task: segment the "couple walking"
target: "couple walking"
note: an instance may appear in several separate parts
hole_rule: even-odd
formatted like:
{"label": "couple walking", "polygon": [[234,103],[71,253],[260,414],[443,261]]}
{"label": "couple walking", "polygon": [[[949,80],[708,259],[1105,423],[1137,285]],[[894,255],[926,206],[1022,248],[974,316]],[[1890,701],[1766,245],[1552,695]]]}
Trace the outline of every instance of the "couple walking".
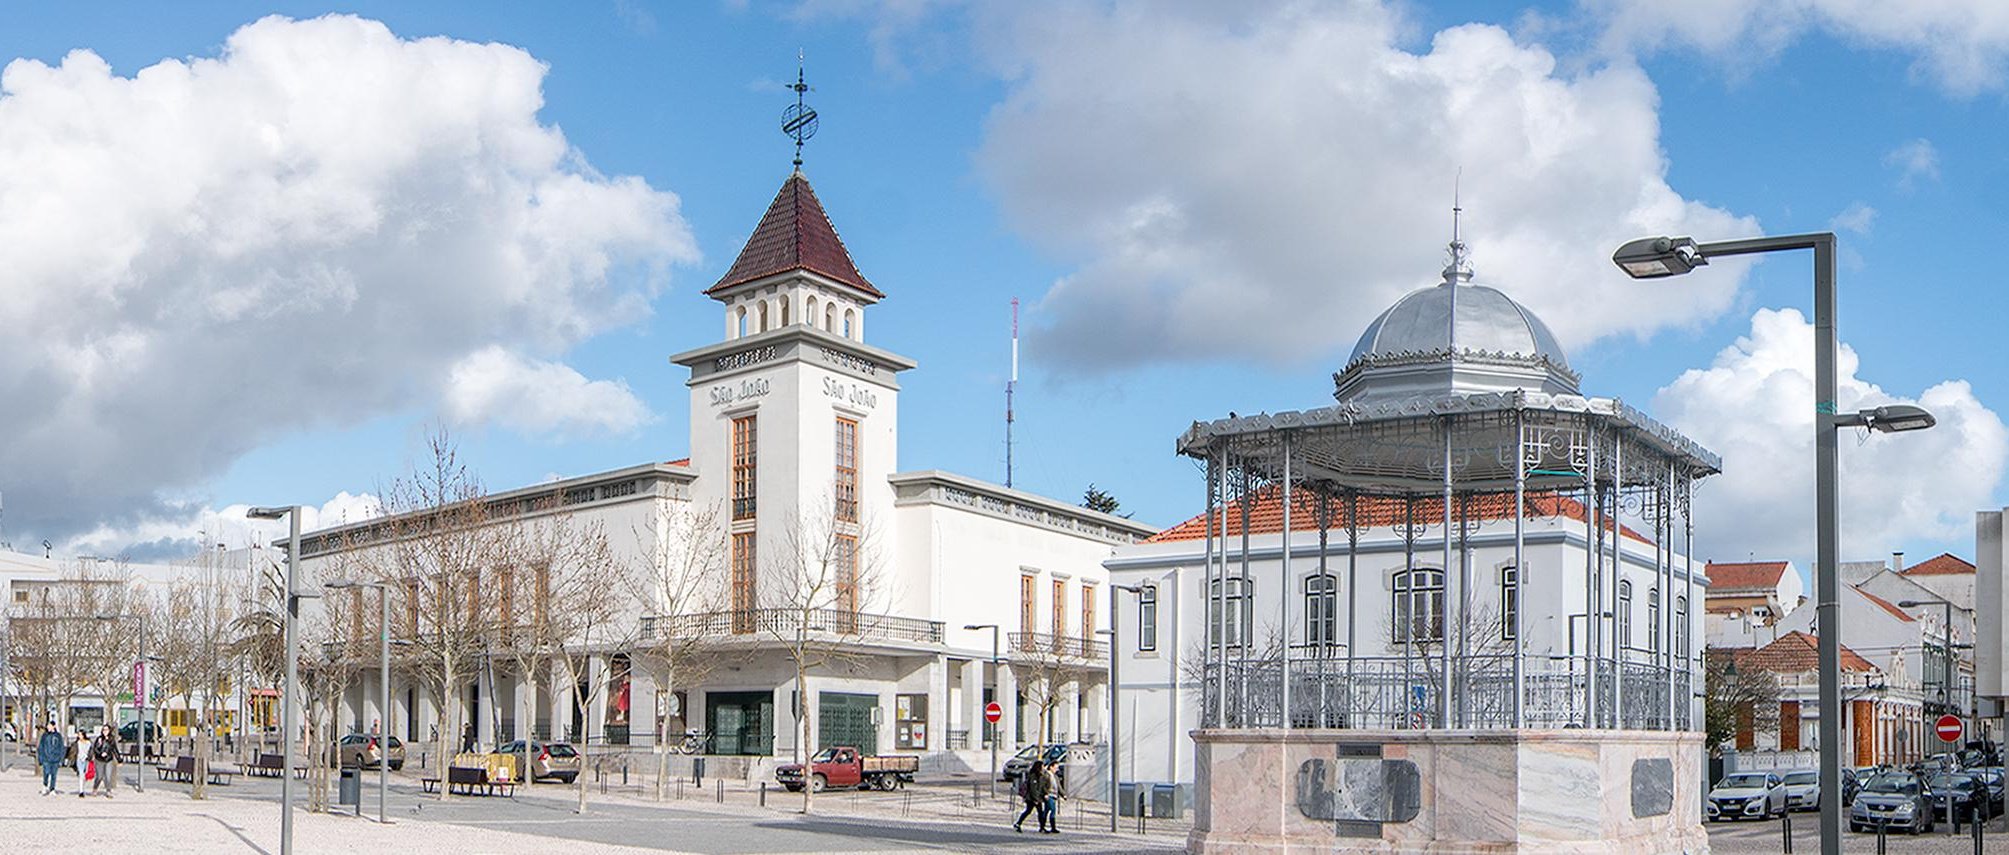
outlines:
{"label": "couple walking", "polygon": [[96,739],[89,738],[86,729],[79,727],[67,742],[53,722],[47,725],[37,744],[36,756],[42,772],[43,795],[56,793],[58,768],[64,765],[73,765],[79,776],[77,794],[80,798],[93,791],[109,798],[117,781],[118,751],[116,733],[108,726],[101,725]]}
{"label": "couple walking", "polygon": [[1024,809],[1014,824],[1014,830],[1022,832],[1022,823],[1028,815],[1037,813],[1038,832],[1059,834],[1057,811],[1057,804],[1061,794],[1056,776],[1051,766],[1042,760],[1036,760],[1017,782],[1018,794],[1024,803]]}

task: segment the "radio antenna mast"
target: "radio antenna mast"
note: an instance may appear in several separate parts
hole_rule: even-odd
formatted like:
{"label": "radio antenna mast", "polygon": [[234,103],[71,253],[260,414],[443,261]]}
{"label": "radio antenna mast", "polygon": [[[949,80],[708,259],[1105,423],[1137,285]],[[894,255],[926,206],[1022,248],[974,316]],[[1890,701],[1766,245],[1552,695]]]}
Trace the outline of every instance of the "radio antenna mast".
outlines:
{"label": "radio antenna mast", "polygon": [[1006,463],[1005,486],[1010,489],[1013,485],[1013,425],[1015,418],[1013,400],[1018,374],[1018,315],[1019,301],[1015,296],[1011,301],[1012,318],[1011,325],[1011,358],[1010,373],[1005,392]]}

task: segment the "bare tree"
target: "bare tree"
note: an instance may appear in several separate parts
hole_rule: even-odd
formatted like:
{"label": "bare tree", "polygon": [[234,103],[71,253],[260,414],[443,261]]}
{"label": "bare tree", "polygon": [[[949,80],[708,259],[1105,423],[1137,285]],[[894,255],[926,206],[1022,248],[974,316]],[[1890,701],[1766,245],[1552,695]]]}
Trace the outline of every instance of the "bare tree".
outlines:
{"label": "bare tree", "polygon": [[1705,651],[1704,717],[1708,749],[1712,757],[1720,756],[1724,745],[1734,740],[1740,732],[1767,730],[1778,725],[1780,689],[1777,675],[1743,660],[1751,650],[1712,648]]}
{"label": "bare tree", "polygon": [[[647,529],[635,532],[644,553],[640,560],[631,563],[625,576],[629,595],[645,609],[633,651],[637,664],[653,673],[658,697],[674,697],[679,686],[702,684],[719,663],[717,637],[702,621],[683,618],[725,610],[727,545],[718,509],[685,507],[652,517]],[[668,768],[670,716],[657,716],[655,750],[657,756],[656,799],[663,800]],[[681,717],[690,714],[679,708]]]}
{"label": "bare tree", "polygon": [[[308,809],[325,812],[329,806],[330,769],[341,757],[335,745],[341,731],[340,712],[344,696],[364,666],[376,659],[376,634],[370,624],[377,610],[367,607],[368,590],[356,587],[326,591],[318,600],[318,608],[306,609],[298,629],[301,636],[299,673],[304,697],[306,757],[308,765]],[[340,560],[318,573],[312,584],[350,579],[355,566],[348,561]],[[356,553],[344,552],[343,557],[353,557]]]}
{"label": "bare tree", "polygon": [[1099,674],[1106,674],[1106,663],[1097,666],[1092,657],[1093,640],[1061,636],[1025,635],[1010,653],[1010,661],[1023,701],[1037,711],[1038,741],[1043,744],[1054,740],[1055,711],[1067,696],[1067,687]]}
{"label": "bare tree", "polygon": [[796,762],[805,764],[802,813],[811,813],[817,785],[806,764],[814,752],[807,711],[812,701],[806,689],[809,673],[835,664],[861,661],[864,657],[856,642],[880,630],[878,616],[862,613],[863,607],[881,602],[886,574],[875,547],[873,532],[860,522],[855,504],[840,511],[832,504],[813,510],[798,510],[783,528],[780,555],[763,556],[753,598],[735,598],[760,604],[753,615],[734,615],[735,624],[748,621],[780,649],[792,664],[797,727]]}

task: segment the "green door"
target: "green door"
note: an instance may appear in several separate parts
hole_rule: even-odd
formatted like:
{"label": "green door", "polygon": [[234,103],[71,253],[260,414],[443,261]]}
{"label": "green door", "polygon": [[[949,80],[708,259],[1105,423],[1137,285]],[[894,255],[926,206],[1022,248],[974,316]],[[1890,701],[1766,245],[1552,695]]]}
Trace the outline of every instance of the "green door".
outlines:
{"label": "green door", "polygon": [[706,695],[706,722],[712,740],[704,752],[721,755],[770,755],[773,751],[773,696],[771,692],[713,692]]}
{"label": "green door", "polygon": [[819,698],[818,749],[839,746],[854,746],[867,755],[877,753],[876,739],[877,731],[873,718],[879,699],[877,695],[828,692],[821,692]]}

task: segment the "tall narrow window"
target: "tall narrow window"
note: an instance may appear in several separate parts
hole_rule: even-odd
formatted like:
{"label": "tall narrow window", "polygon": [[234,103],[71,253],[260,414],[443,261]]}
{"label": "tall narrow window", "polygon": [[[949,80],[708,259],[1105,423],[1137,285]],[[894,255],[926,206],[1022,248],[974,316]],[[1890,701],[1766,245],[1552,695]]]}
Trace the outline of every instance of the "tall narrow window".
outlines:
{"label": "tall narrow window", "polygon": [[1632,585],[1626,579],[1619,582],[1616,614],[1618,641],[1620,649],[1630,648],[1632,643],[1631,624]]}
{"label": "tall narrow window", "polygon": [[1677,642],[1677,652],[1684,658],[1691,656],[1688,611],[1688,599],[1684,597],[1677,597],[1675,601],[1674,618],[1676,624],[1675,635]]}
{"label": "tall narrow window", "polygon": [[858,423],[853,419],[840,417],[835,420],[835,438],[834,507],[836,518],[841,521],[854,522],[858,521],[858,452],[857,445]]}
{"label": "tall narrow window", "polygon": [[756,629],[755,612],[757,605],[756,569],[757,565],[755,533],[747,532],[732,535],[731,576],[732,629],[735,634],[751,633]]}
{"label": "tall narrow window", "polygon": [[1156,647],[1158,598],[1158,590],[1156,585],[1147,583],[1140,586],[1138,594],[1139,624],[1137,642],[1137,649],[1141,651],[1153,651]]}
{"label": "tall narrow window", "polygon": [[764,301],[757,306],[758,328],[759,332],[766,332],[769,328],[769,304]]}
{"label": "tall narrow window", "polygon": [[784,297],[780,304],[780,327],[788,327],[791,323],[791,313],[792,297]]}
{"label": "tall narrow window", "polygon": [[1516,636],[1515,628],[1518,622],[1519,595],[1518,588],[1518,571],[1516,567],[1509,566],[1500,571],[1501,599],[1501,637],[1506,640],[1513,640]]}
{"label": "tall narrow window", "polygon": [[755,415],[748,415],[732,419],[732,520],[754,519],[756,514],[757,460],[757,424]]}
{"label": "tall narrow window", "polygon": [[1051,588],[1052,598],[1051,603],[1052,633],[1056,640],[1066,635],[1066,582],[1062,579],[1053,579]]}
{"label": "tall narrow window", "polygon": [[856,613],[859,607],[858,598],[858,569],[857,538],[850,535],[837,535],[834,539],[835,553],[833,557],[837,597],[836,602],[837,608],[847,613]]}
{"label": "tall narrow window", "polygon": [[1081,601],[1080,605],[1081,627],[1080,636],[1085,639],[1093,639],[1094,633],[1096,588],[1093,584],[1083,583],[1081,591]]}
{"label": "tall narrow window", "polygon": [[1031,634],[1036,632],[1036,616],[1035,602],[1037,577],[1030,574],[1021,575],[1021,586],[1020,631],[1024,634]]}
{"label": "tall narrow window", "polygon": [[1647,609],[1648,627],[1648,650],[1652,652],[1658,652],[1660,631],[1660,595],[1657,587],[1649,589]]}
{"label": "tall narrow window", "polygon": [[1444,603],[1444,575],[1441,570],[1430,568],[1416,568],[1395,574],[1393,593],[1393,622],[1395,629],[1394,641],[1398,643],[1435,641],[1443,639]]}
{"label": "tall narrow window", "polygon": [[1316,648],[1326,648],[1336,644],[1336,578],[1328,573],[1307,577],[1305,581],[1305,610],[1306,643]]}
{"label": "tall narrow window", "polygon": [[1253,583],[1237,578],[1231,578],[1227,580],[1226,597],[1222,596],[1222,583],[1218,579],[1212,584],[1208,620],[1208,635],[1210,643],[1215,643],[1225,629],[1226,644],[1231,647],[1239,647],[1250,641],[1253,612],[1252,595]]}

